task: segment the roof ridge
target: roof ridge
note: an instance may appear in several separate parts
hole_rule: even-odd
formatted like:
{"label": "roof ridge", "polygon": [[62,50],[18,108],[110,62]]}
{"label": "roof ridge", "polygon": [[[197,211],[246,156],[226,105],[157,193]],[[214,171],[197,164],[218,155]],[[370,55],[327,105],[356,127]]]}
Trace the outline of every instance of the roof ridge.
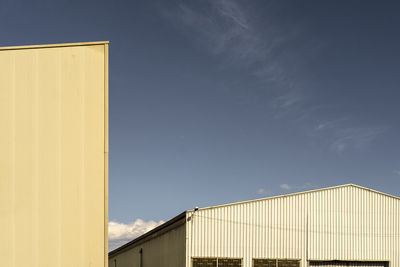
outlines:
{"label": "roof ridge", "polygon": [[[304,194],[310,193],[330,190],[347,187],[354,187],[360,189],[366,190],[372,192],[400,200],[400,197],[369,188],[355,184],[351,183],[347,183],[349,184],[345,184],[339,185],[326,187],[308,190],[304,191],[296,192],[285,194],[272,196],[261,198],[249,200],[235,202],[222,204],[219,205],[209,206],[202,208],[198,208],[201,210],[210,209],[229,206],[261,201],[287,197]],[[194,210],[187,210],[187,212],[191,212]]]}

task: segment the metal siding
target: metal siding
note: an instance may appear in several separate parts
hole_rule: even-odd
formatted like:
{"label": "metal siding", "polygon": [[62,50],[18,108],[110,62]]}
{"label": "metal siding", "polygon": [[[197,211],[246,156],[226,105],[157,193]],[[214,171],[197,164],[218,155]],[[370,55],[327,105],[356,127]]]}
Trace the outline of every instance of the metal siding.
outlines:
{"label": "metal siding", "polygon": [[149,240],[134,246],[132,246],[114,255],[109,258],[109,266],[114,266],[115,259],[118,267],[140,267],[140,249],[143,249],[143,266],[150,267],[185,267],[185,243],[186,231],[185,224],[180,226]]}
{"label": "metal siding", "polygon": [[386,259],[399,260],[397,253],[393,252],[399,249],[399,236],[398,232],[399,224],[399,200],[365,190],[353,187],[349,187],[326,191],[321,191],[313,194],[315,200],[310,202],[311,206],[310,219],[310,258],[317,259],[346,259],[350,260],[357,259],[380,260]]}
{"label": "metal siding", "polygon": [[106,84],[107,66],[105,55],[105,44],[95,44],[68,46],[33,47],[0,49],[0,123],[3,129],[0,133],[0,198],[0,255],[2,259],[2,265],[14,267],[27,266],[105,266],[107,214],[107,187],[107,156],[105,152],[107,111],[105,107],[107,88]]}
{"label": "metal siding", "polygon": [[[400,266],[399,252],[400,248],[400,199],[350,185],[325,190],[321,190],[272,198],[201,209],[195,212],[193,217],[187,224],[188,237],[187,246],[187,266],[190,266],[190,257],[220,257],[243,258],[243,266],[250,267],[254,258],[289,259],[301,259],[301,266],[307,266],[307,259],[318,260],[372,260],[391,261],[391,266]],[[193,213],[187,212],[188,218]]]}

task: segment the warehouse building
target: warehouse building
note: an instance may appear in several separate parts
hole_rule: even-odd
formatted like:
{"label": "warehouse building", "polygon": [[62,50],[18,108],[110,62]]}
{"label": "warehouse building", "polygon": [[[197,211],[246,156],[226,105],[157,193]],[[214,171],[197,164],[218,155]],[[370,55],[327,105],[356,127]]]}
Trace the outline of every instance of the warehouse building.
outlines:
{"label": "warehouse building", "polygon": [[345,185],[248,201],[190,210],[184,212],[162,225],[109,253],[109,267],[220,267],[224,266],[235,267],[295,267],[302,266],[338,267],[342,266],[365,267],[400,267],[400,198],[356,185]]}
{"label": "warehouse building", "polygon": [[39,266],[44,267],[65,266],[82,267],[106,267],[108,263],[108,123],[108,52],[109,42],[100,42],[56,44],[10,47],[0,47],[0,205],[0,266],[15,267]]}

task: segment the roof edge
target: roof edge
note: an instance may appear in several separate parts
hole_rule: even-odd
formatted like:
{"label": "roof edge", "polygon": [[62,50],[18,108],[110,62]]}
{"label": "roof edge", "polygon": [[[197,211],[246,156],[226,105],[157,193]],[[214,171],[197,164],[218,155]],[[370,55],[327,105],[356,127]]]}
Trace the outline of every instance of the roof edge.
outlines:
{"label": "roof edge", "polygon": [[93,42],[86,42],[68,43],[52,44],[32,45],[16,46],[0,47],[0,51],[11,50],[33,49],[50,48],[63,47],[82,46],[100,45],[109,44],[109,41],[97,41]]}
{"label": "roof edge", "polygon": [[366,190],[372,192],[382,195],[392,198],[399,200],[400,200],[400,196],[393,195],[388,193],[383,192],[373,189],[358,185],[354,184],[348,184],[348,186],[352,186],[357,188]]}
{"label": "roof edge", "polygon": [[162,224],[159,226],[142,235],[127,243],[109,252],[108,253],[108,257],[114,256],[115,255],[129,247],[150,236],[172,225],[182,219],[186,219],[186,215],[187,211],[184,211],[178,215]]}
{"label": "roof edge", "polygon": [[[203,210],[217,208],[223,207],[248,203],[261,201],[292,196],[316,192],[324,191],[329,190],[346,187],[353,187],[365,190],[379,194],[399,200],[400,200],[400,197],[372,189],[358,185],[349,183],[351,184],[348,184],[338,185],[334,186],[321,188],[304,191],[291,193],[287,194],[279,195],[268,197],[250,200],[241,201],[212,206],[205,207],[203,208],[199,208],[199,210]],[[187,211],[189,212],[193,212],[193,209],[189,210]]]}

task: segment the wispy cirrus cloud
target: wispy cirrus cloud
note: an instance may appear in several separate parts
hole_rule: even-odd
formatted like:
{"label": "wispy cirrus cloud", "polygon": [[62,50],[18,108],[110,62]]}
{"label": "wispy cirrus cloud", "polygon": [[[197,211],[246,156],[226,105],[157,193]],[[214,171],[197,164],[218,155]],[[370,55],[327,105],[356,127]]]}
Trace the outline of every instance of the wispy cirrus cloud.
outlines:
{"label": "wispy cirrus cloud", "polygon": [[346,118],[338,118],[336,119],[326,120],[320,121],[315,125],[314,130],[317,131],[331,130],[334,129],[341,128],[343,124],[344,123],[350,119]]}
{"label": "wispy cirrus cloud", "polygon": [[333,139],[330,145],[331,150],[338,153],[342,153],[346,150],[351,149],[363,149],[368,147],[372,143],[381,135],[386,131],[386,127],[350,127],[336,130],[333,134]]}
{"label": "wispy cirrus cloud", "polygon": [[145,221],[141,219],[138,219],[133,222],[129,224],[127,224],[111,221],[109,223],[109,250],[112,250],[134,239],[147,232],[164,223],[164,221],[154,222],[156,221]]}
{"label": "wispy cirrus cloud", "polygon": [[307,53],[312,50],[306,44],[304,48],[297,47],[296,51],[304,51],[295,55],[284,48],[298,38],[303,29],[300,22],[284,26],[276,21],[279,8],[273,5],[267,9],[267,13],[257,19],[250,5],[244,5],[243,2],[232,0],[214,0],[212,1],[202,1],[200,6],[189,2],[183,2],[175,9],[163,12],[166,18],[196,39],[198,43],[204,46],[213,54],[220,56],[222,67],[241,69],[244,76],[249,75],[258,81],[258,85],[270,94],[268,106],[275,112],[277,118],[288,114],[294,110],[296,115],[308,96],[303,87],[302,76],[297,73],[301,68],[300,66],[306,59],[300,55]]}
{"label": "wispy cirrus cloud", "polygon": [[[257,16],[257,11],[252,6],[236,0],[208,0],[200,3],[190,2],[183,2],[176,7],[169,10],[163,10],[164,17],[204,47],[212,54],[218,56],[222,68],[240,69],[245,77],[251,77],[252,85],[245,81],[243,90],[249,90],[254,84],[255,90],[246,100],[246,94],[240,95],[241,101],[257,105],[268,106],[271,118],[278,119],[288,118],[290,122],[312,125],[317,117],[320,121],[313,129],[314,133],[309,137],[319,139],[323,138],[323,146],[326,150],[340,154],[353,149],[359,150],[367,147],[384,133],[386,129],[380,126],[362,126],[351,120],[338,117],[328,120],[323,118],[326,113],[331,115],[331,110],[319,102],[313,89],[312,74],[306,71],[305,65],[313,59],[323,45],[306,32],[309,27],[300,21],[288,22],[281,19],[279,14],[286,14],[285,4],[269,3],[268,8],[264,9],[262,16]],[[253,95],[260,92],[264,96],[265,102]],[[304,130],[303,134],[307,135],[308,130]],[[317,142],[322,140],[311,140]]]}
{"label": "wispy cirrus cloud", "polygon": [[311,135],[315,138],[322,140],[329,150],[336,153],[341,154],[347,151],[362,151],[370,146],[384,134],[388,131],[389,127],[381,125],[357,125],[357,122],[353,119],[343,117],[338,119],[324,120],[320,121],[314,125]]}
{"label": "wispy cirrus cloud", "polygon": [[176,11],[168,16],[174,20],[180,19],[190,32],[194,33],[198,36],[197,41],[207,47],[212,53],[224,55],[226,59],[243,62],[248,66],[265,58],[267,50],[261,50],[259,46],[259,39],[248,20],[247,16],[235,1],[229,1],[217,0],[215,1],[204,1],[206,10],[193,7],[186,3],[181,3]]}
{"label": "wispy cirrus cloud", "polygon": [[317,136],[323,136],[324,140],[328,140],[328,145],[330,150],[336,153],[340,154],[348,150],[362,150],[368,147],[376,140],[387,131],[388,127],[382,126],[363,126],[351,125],[353,120],[351,120],[348,118],[341,118],[337,119],[322,121],[315,125],[314,130]]}

